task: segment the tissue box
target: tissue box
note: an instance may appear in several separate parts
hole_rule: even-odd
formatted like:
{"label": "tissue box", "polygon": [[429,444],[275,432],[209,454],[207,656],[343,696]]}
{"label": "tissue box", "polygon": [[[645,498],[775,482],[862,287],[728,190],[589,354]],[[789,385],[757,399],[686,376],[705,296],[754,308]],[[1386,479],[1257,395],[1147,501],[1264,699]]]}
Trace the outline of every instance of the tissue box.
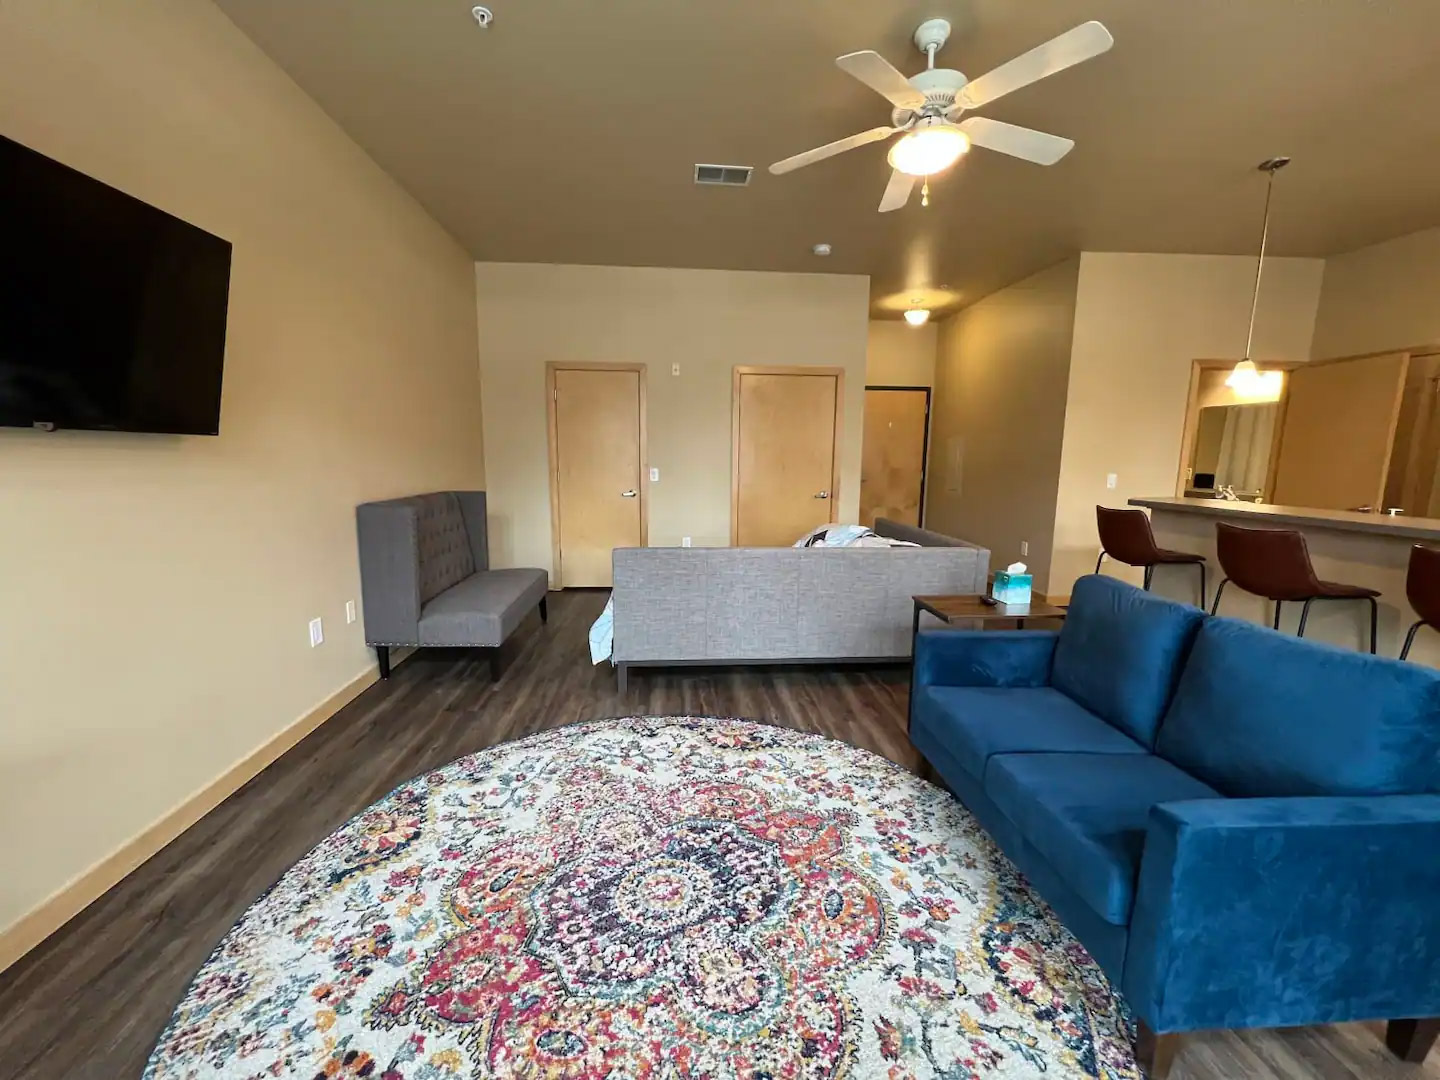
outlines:
{"label": "tissue box", "polygon": [[991,594],[995,600],[1007,604],[1030,604],[1032,595],[1032,575],[1028,573],[1013,573],[1001,570],[996,573],[993,582]]}

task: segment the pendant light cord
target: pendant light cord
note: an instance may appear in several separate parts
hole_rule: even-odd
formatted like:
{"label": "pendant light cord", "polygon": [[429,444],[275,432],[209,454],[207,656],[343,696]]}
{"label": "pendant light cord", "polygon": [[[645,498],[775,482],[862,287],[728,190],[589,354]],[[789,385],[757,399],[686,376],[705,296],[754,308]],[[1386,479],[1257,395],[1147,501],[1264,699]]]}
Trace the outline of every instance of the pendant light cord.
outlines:
{"label": "pendant light cord", "polygon": [[1258,309],[1259,292],[1268,241],[1271,199],[1276,172],[1290,162],[1288,158],[1271,158],[1258,167],[1268,173],[1267,190],[1264,211],[1261,240],[1255,278],[1250,317],[1244,356],[1245,360],[1252,360],[1253,337]]}

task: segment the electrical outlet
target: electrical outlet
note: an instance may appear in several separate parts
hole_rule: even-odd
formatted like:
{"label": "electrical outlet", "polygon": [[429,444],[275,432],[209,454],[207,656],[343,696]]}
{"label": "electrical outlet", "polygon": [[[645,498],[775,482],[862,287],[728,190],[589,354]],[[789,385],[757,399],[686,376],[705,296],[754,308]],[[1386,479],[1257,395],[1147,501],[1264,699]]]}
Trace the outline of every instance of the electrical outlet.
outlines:
{"label": "electrical outlet", "polygon": [[345,609],[346,621],[347,625],[355,623],[357,618],[356,604],[354,600],[349,600],[346,604]]}
{"label": "electrical outlet", "polygon": [[1106,477],[1106,488],[1112,490],[1116,489],[1118,482],[1118,477],[1116,473],[1109,473]]}
{"label": "electrical outlet", "polygon": [[1020,548],[1021,557],[1028,556],[1028,541],[1021,541],[1019,546]]}
{"label": "electrical outlet", "polygon": [[680,367],[679,363],[672,363],[672,376],[680,376]]}
{"label": "electrical outlet", "polygon": [[683,536],[681,546],[687,548],[692,547],[692,538],[689,536]]}
{"label": "electrical outlet", "polygon": [[652,483],[659,482],[660,476],[660,470],[656,467],[651,467],[649,471],[649,478]]}
{"label": "electrical outlet", "polygon": [[309,624],[309,634],[310,644],[312,648],[322,644],[324,639],[322,619],[318,617],[311,620]]}

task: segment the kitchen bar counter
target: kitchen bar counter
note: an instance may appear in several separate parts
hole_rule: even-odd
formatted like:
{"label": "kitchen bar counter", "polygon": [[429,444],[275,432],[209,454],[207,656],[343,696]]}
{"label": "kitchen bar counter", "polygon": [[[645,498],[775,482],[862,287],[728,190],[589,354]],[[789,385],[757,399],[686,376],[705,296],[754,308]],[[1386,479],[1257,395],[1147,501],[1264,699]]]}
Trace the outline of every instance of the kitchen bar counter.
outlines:
{"label": "kitchen bar counter", "polygon": [[1232,517],[1235,524],[1280,527],[1310,526],[1345,531],[1368,532],[1420,542],[1431,541],[1440,542],[1440,519],[1424,518],[1308,508],[1206,498],[1155,497],[1129,499],[1130,505],[1165,511]]}
{"label": "kitchen bar counter", "polygon": [[[1405,598],[1405,580],[1411,548],[1418,543],[1440,547],[1440,520],[1411,518],[1197,498],[1156,497],[1130,499],[1130,505],[1148,508],[1157,542],[1163,547],[1203,554],[1208,560],[1208,600],[1213,601],[1215,587],[1223,576],[1215,551],[1215,523],[1219,520],[1246,527],[1295,529],[1304,535],[1319,578],[1381,590],[1379,605],[1379,654],[1397,657],[1406,631],[1416,618]],[[1357,601],[1317,601],[1312,607],[1305,637],[1351,648],[1368,649],[1368,608]],[[1196,572],[1188,567],[1157,566],[1152,584],[1152,591],[1191,603],[1198,601]],[[1273,621],[1273,604],[1229,586],[1224,593],[1219,613],[1243,618],[1268,626]],[[1440,668],[1440,631],[1420,630],[1410,660]],[[1281,628],[1293,634],[1299,619],[1301,603],[1283,604]],[[1106,572],[1132,577],[1126,569],[1106,560]]]}

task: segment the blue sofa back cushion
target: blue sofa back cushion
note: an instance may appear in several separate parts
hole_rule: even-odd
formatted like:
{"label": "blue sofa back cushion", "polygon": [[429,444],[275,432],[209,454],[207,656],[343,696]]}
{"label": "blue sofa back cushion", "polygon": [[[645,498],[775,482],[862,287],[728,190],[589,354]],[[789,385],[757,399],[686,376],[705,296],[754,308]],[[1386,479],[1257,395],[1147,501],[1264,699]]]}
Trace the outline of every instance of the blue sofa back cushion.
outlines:
{"label": "blue sofa back cushion", "polygon": [[1055,651],[1050,684],[1150,749],[1154,749],[1156,732],[1203,614],[1199,609],[1164,599],[1107,576],[1093,575],[1080,578],[1073,589],[1067,617]]}
{"label": "blue sofa back cushion", "polygon": [[1159,730],[1158,754],[1230,797],[1258,797],[1414,794],[1440,791],[1440,672],[1421,666],[1300,639],[1232,618],[1211,618],[1200,631],[1170,709]]}

